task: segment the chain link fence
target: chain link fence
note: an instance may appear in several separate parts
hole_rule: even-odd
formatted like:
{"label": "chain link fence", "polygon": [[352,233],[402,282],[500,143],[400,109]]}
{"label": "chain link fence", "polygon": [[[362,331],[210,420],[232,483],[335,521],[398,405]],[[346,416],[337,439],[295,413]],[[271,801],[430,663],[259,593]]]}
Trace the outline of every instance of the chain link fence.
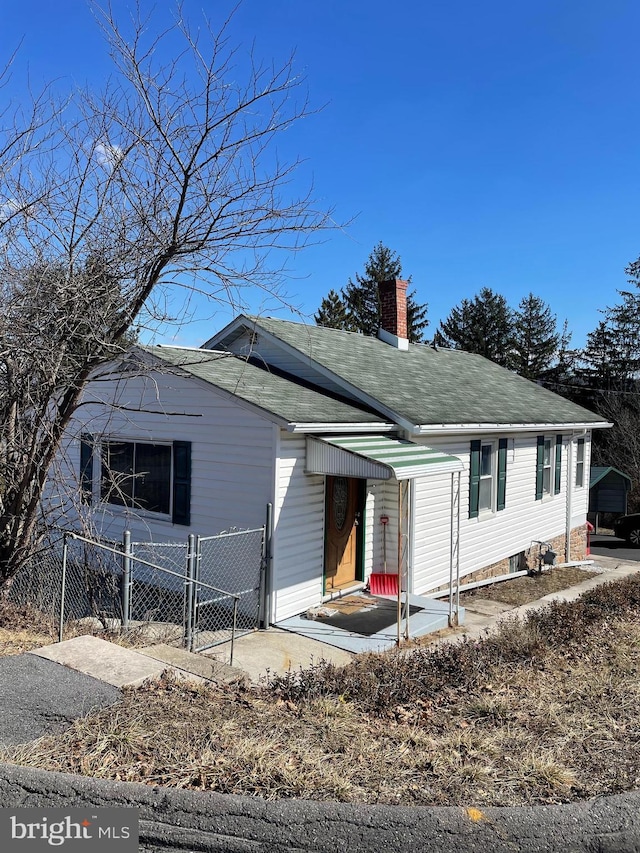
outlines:
{"label": "chain link fence", "polygon": [[50,624],[58,624],[60,641],[73,622],[73,631],[100,628],[136,636],[146,645],[162,642],[185,646],[189,651],[201,651],[228,642],[231,663],[235,636],[259,628],[265,581],[265,531],[264,527],[251,530],[234,530],[208,537],[189,536],[183,543],[132,542],[126,532],[122,542],[92,539],[67,531],[53,539],[28,562],[14,578],[8,598],[14,603],[36,608]]}
{"label": "chain link fence", "polygon": [[[265,553],[265,527],[248,530],[232,530],[216,536],[198,537],[196,544],[196,565],[193,589],[193,625],[192,646],[194,651],[202,651],[224,641],[220,633],[222,626],[233,623],[235,636],[254,630],[259,624],[262,594],[264,589]],[[221,595],[221,588],[233,596]]]}
{"label": "chain link fence", "polygon": [[147,542],[129,542],[125,534],[123,546],[125,552],[124,563],[125,577],[127,566],[127,547],[130,554],[129,559],[128,596],[124,598],[127,606],[125,617],[128,627],[144,625],[148,636],[155,634],[159,642],[177,642],[183,640],[185,633],[185,622],[187,614],[185,600],[190,555],[188,542],[165,543]]}

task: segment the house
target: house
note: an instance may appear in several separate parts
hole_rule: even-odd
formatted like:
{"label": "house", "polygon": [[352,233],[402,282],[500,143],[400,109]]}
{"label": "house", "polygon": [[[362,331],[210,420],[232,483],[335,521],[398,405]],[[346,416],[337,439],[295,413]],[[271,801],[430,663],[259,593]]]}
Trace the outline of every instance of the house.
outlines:
{"label": "house", "polygon": [[407,343],[405,282],[394,280],[380,285],[383,321],[378,338],[276,319],[240,315],[199,349],[158,346],[137,349],[124,364],[102,372],[89,387],[70,433],[54,500],[66,506],[65,489],[82,493],[81,511],[102,534],[116,539],[126,527],[136,537],[168,542],[192,533],[207,535],[232,526],[253,527],[264,523],[266,504],[273,506],[272,561],[267,593],[267,620],[274,624],[366,583],[371,575],[398,574],[412,593],[424,595],[481,579],[502,576],[536,562],[541,542],[567,561],[585,557],[591,430],[610,426],[597,415],[472,353]]}

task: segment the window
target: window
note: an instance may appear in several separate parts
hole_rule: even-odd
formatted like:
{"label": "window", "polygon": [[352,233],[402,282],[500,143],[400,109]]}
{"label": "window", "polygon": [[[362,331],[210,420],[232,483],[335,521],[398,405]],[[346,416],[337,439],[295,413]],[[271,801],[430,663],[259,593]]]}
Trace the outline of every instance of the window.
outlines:
{"label": "window", "polygon": [[[191,473],[191,442],[176,441],[171,444],[150,443],[131,441],[104,441],[101,447],[100,495],[102,500],[113,505],[131,507],[170,516],[175,524],[190,525]],[[89,466],[86,449],[81,456],[81,486],[86,491]],[[91,462],[91,478],[93,475],[93,466]]]}
{"label": "window", "polygon": [[524,552],[520,552],[520,553],[513,555],[509,558],[509,573],[516,573],[522,570],[525,565],[525,556]]}
{"label": "window", "polygon": [[101,498],[107,502],[113,504],[139,508],[169,515],[171,502],[171,483],[172,449],[170,445],[129,442],[105,442],[102,446]]}
{"label": "window", "polygon": [[585,439],[580,437],[577,441],[576,472],[575,483],[576,487],[584,487],[585,456]]}
{"label": "window", "polygon": [[479,502],[479,508],[480,512],[493,509],[493,446],[490,444],[481,444],[480,465]]}
{"label": "window", "polygon": [[561,489],[562,441],[562,435],[558,435],[554,438],[547,436],[537,436],[536,500],[540,500],[553,494],[559,494]]}
{"label": "window", "polygon": [[481,514],[503,510],[505,508],[506,484],[507,438],[498,441],[496,454],[496,443],[478,440],[472,441],[470,457],[471,466],[470,483],[470,501],[469,518],[477,517]]}

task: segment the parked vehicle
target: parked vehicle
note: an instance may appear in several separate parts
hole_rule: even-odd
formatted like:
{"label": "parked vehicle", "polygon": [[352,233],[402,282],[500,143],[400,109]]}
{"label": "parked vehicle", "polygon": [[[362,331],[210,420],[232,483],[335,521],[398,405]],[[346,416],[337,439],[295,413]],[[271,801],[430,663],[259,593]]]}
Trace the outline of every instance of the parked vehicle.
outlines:
{"label": "parked vehicle", "polygon": [[626,540],[631,546],[640,547],[640,513],[635,513],[622,516],[616,519],[613,525],[615,535]]}

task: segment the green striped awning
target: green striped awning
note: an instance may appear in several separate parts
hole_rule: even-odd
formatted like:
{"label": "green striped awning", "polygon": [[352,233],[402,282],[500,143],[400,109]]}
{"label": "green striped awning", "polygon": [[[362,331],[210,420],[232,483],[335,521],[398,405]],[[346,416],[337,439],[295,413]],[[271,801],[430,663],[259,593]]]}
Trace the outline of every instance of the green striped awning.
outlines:
{"label": "green striped awning", "polygon": [[464,469],[461,460],[456,457],[417,443],[384,435],[368,436],[321,436],[307,439],[307,451],[306,472],[312,473],[372,479],[408,479],[436,474],[455,472]]}

